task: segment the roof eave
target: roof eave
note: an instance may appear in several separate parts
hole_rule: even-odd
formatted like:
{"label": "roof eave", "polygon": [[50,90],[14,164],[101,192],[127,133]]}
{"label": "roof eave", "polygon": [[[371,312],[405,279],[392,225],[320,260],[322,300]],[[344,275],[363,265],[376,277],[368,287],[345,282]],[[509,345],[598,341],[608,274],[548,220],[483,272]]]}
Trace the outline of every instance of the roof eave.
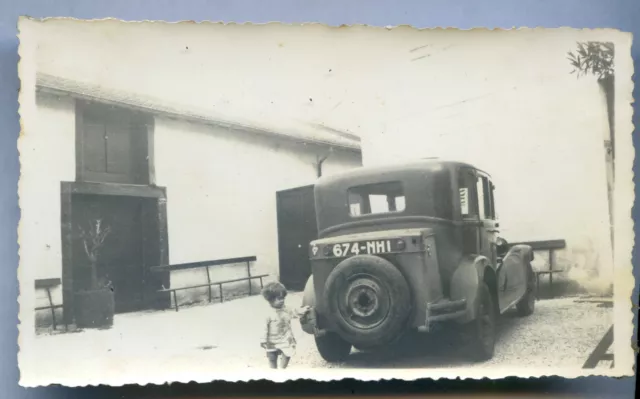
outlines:
{"label": "roof eave", "polygon": [[150,105],[142,105],[117,99],[112,99],[105,96],[97,96],[78,90],[74,90],[62,87],[58,87],[54,84],[50,84],[50,80],[42,79],[38,78],[36,85],[36,90],[41,92],[63,96],[69,96],[79,99],[104,103],[127,108],[132,110],[185,121],[236,130],[241,130],[245,132],[262,135],[266,135],[289,141],[312,144],[355,152],[361,154],[361,146],[359,144],[348,144],[344,143],[305,137],[298,137],[288,134],[235,122],[225,121],[196,114],[190,115],[185,113],[175,112]]}

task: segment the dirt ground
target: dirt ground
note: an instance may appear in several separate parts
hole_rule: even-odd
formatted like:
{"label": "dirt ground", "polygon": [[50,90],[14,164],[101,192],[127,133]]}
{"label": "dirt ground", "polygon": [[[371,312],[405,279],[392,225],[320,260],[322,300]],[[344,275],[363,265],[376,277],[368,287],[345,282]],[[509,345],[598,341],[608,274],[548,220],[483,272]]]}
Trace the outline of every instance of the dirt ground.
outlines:
{"label": "dirt ground", "polygon": [[[25,356],[32,356],[38,372],[60,382],[99,367],[114,367],[122,373],[133,372],[141,367],[149,370],[176,367],[183,362],[197,362],[210,372],[221,370],[265,368],[269,365],[259,344],[263,335],[266,304],[259,295],[218,304],[154,312],[143,312],[117,315],[113,328],[106,330],[89,330],[78,332],[38,336]],[[536,367],[570,367],[580,368],[612,323],[612,309],[572,298],[539,300],[534,315],[522,319],[509,312],[500,319],[499,335],[494,359],[484,363],[471,363],[466,357],[463,348],[453,335],[444,333],[412,336],[383,352],[369,353],[353,351],[348,360],[340,364],[328,364],[317,353],[313,337],[302,332],[298,323],[294,320],[294,329],[298,342],[297,352],[289,368],[422,368],[531,366]],[[292,307],[300,304],[302,294],[294,293],[287,298],[287,304]]]}

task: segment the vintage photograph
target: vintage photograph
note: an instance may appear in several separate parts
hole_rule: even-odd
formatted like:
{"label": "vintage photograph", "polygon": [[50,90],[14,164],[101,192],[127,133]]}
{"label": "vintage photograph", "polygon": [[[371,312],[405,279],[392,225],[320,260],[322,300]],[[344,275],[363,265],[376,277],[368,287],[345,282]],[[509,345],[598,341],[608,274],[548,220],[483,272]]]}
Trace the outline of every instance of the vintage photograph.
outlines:
{"label": "vintage photograph", "polygon": [[632,312],[633,180],[631,34],[612,30],[543,29],[473,30],[318,25],[128,22],[115,20],[31,19],[20,19],[20,165],[19,365],[22,385],[111,385],[224,380],[356,379],[479,378],[607,375],[633,375]]}

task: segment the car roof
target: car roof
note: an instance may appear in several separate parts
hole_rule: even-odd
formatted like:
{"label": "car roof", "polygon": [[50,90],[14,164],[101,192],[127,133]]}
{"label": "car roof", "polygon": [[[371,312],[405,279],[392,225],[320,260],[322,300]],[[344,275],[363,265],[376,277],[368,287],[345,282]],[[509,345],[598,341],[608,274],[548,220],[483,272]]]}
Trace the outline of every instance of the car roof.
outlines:
{"label": "car roof", "polygon": [[446,160],[438,158],[423,158],[421,159],[385,165],[373,166],[364,166],[356,168],[340,173],[322,177],[318,181],[315,185],[329,185],[341,181],[356,180],[360,180],[375,176],[388,175],[400,175],[404,173],[411,174],[429,172],[436,173],[445,170],[451,170],[460,167],[468,167],[476,170],[490,177],[488,173],[468,163],[452,160]]}

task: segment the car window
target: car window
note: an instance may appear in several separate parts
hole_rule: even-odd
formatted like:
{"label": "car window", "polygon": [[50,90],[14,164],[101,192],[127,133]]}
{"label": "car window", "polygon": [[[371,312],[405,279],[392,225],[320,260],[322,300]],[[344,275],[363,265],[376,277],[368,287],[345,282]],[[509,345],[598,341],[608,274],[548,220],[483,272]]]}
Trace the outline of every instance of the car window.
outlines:
{"label": "car window", "polygon": [[358,216],[362,215],[403,211],[406,206],[404,193],[400,182],[387,182],[375,184],[365,185],[350,188],[348,194],[350,216]]}
{"label": "car window", "polygon": [[493,202],[493,187],[488,177],[480,174],[478,181],[477,189],[479,198],[480,218],[483,219],[495,219],[495,216]]}
{"label": "car window", "polygon": [[484,178],[480,178],[477,180],[476,189],[478,194],[479,212],[479,217],[483,220],[487,218],[487,210],[486,206],[487,202],[487,197],[485,196],[484,185]]}
{"label": "car window", "polygon": [[494,192],[495,188],[494,184],[490,182],[490,186],[491,204],[491,213],[492,215],[494,220],[497,220],[498,218],[497,211],[496,213],[495,199]]}
{"label": "car window", "polygon": [[471,218],[477,218],[479,215],[478,204],[477,183],[478,179],[475,175],[474,171],[468,168],[461,168],[458,173],[459,173],[458,179],[459,197],[461,216],[466,219]]}

